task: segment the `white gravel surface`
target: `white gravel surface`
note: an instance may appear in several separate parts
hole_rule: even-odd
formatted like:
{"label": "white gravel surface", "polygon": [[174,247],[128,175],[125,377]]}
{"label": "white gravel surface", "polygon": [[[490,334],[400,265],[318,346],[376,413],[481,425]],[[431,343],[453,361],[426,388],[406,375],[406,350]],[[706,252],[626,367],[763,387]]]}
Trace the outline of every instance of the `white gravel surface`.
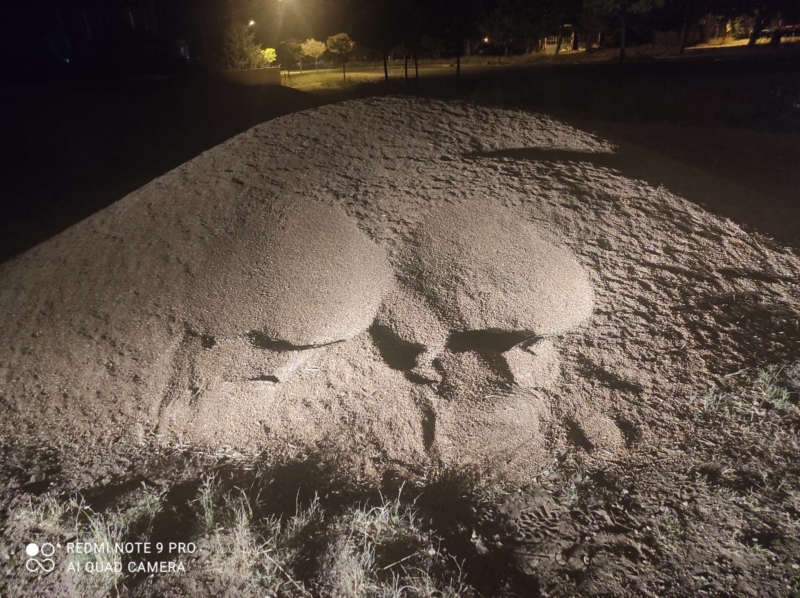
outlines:
{"label": "white gravel surface", "polygon": [[[0,386],[3,415],[0,432],[7,443],[37,441],[69,450],[158,436],[159,441],[242,451],[302,449],[325,440],[363,457],[364,470],[378,473],[384,467],[472,466],[489,475],[525,480],[573,441],[576,427],[594,451],[624,452],[631,428],[645,442],[664,401],[683,401],[743,364],[796,350],[780,331],[800,327],[799,258],[671,194],[592,163],[592,153],[614,151],[607,142],[548,118],[523,112],[408,98],[381,98],[332,105],[266,122],[199,156],[0,268]],[[511,159],[491,152],[519,148],[583,151],[580,161]]]}

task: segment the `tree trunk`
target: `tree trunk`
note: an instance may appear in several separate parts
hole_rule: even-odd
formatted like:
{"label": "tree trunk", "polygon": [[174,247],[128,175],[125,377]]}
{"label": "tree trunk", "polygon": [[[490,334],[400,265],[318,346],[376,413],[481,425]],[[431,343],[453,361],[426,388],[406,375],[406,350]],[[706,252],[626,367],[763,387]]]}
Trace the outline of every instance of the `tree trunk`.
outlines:
{"label": "tree trunk", "polygon": [[346,62],[344,58],[342,60],[343,78],[343,82],[347,83],[346,82]]}
{"label": "tree trunk", "polygon": [[689,26],[688,19],[688,14],[684,18],[682,26],[680,35],[679,50],[679,54],[683,54],[687,43]]}
{"label": "tree trunk", "polygon": [[621,16],[621,32],[620,47],[619,62],[620,64],[624,63],[626,46],[626,27],[625,16],[623,13]]}
{"label": "tree trunk", "polygon": [[317,75],[318,73],[318,58],[315,58],[315,68]]}
{"label": "tree trunk", "polygon": [[460,78],[460,70],[461,64],[460,57],[461,59],[460,51],[457,55],[457,62],[456,79],[459,80]]}
{"label": "tree trunk", "polygon": [[763,17],[759,14],[755,20],[753,30],[751,33],[748,43],[748,46],[752,47],[756,45],[757,40],[764,28],[764,21]]}
{"label": "tree trunk", "polygon": [[413,50],[414,67],[415,71],[415,79],[418,79],[419,74],[418,69],[418,51],[416,47]]}
{"label": "tree trunk", "polygon": [[562,43],[562,32],[560,29],[557,40],[557,43],[555,51],[555,53],[557,56],[560,52],[561,47]]}
{"label": "tree trunk", "polygon": [[387,52],[383,52],[383,65],[385,77],[386,82],[387,81],[389,80],[388,69],[388,54]]}
{"label": "tree trunk", "polygon": [[404,64],[404,78],[407,83],[408,80],[408,58],[406,45],[404,40],[403,44]]}

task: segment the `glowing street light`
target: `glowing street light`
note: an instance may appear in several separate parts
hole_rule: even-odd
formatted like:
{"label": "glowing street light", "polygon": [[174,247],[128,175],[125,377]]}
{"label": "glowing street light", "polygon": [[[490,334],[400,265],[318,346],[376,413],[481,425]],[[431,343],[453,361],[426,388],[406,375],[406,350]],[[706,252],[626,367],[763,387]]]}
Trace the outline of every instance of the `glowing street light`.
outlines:
{"label": "glowing street light", "polygon": [[487,37],[486,37],[483,39],[484,43],[488,43],[489,42],[489,38]]}
{"label": "glowing street light", "polygon": [[248,26],[253,26],[255,25],[255,21],[254,20],[250,20],[248,24]]}

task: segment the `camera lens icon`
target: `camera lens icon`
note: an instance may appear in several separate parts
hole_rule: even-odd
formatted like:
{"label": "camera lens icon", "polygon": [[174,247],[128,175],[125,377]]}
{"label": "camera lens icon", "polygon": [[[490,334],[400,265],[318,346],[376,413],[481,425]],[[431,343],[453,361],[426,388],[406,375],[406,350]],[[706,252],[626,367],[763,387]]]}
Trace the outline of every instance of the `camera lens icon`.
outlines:
{"label": "camera lens icon", "polygon": [[[25,564],[27,570],[31,572],[41,572],[48,573],[53,571],[55,567],[54,559],[48,558],[53,556],[55,552],[55,546],[50,543],[44,543],[40,546],[35,543],[29,543],[25,549],[26,555],[30,557]],[[38,556],[45,557],[41,559],[35,557]]]}

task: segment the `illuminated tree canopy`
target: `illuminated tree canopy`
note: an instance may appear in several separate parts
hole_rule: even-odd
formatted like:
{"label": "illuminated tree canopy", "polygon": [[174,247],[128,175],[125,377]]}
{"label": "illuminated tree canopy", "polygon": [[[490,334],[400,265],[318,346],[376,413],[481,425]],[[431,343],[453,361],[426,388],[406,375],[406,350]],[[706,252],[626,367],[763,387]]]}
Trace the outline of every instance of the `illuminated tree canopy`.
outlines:
{"label": "illuminated tree canopy", "polygon": [[320,57],[324,54],[327,49],[326,43],[310,38],[300,44],[300,48],[302,55],[314,58],[317,71],[318,69],[318,62]]}

